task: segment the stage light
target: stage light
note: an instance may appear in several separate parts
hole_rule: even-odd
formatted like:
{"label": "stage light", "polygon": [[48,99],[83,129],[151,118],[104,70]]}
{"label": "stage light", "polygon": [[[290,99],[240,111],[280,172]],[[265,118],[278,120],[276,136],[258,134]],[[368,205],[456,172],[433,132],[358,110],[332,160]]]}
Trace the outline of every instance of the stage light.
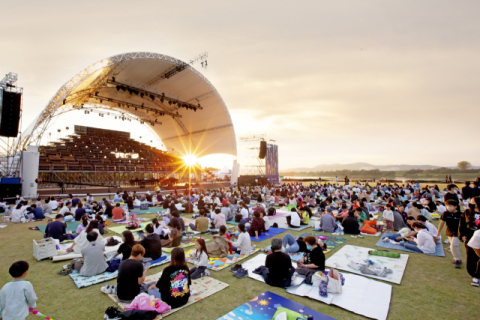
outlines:
{"label": "stage light", "polygon": [[120,89],[120,86],[118,84],[116,87],[117,93]]}
{"label": "stage light", "polygon": [[142,110],[144,107],[144,103],[142,103],[141,106]]}
{"label": "stage light", "polygon": [[155,119],[155,122],[157,122],[157,119]]}
{"label": "stage light", "polygon": [[115,82],[115,77],[112,76],[112,81]]}
{"label": "stage light", "polygon": [[151,95],[150,96],[151,100],[154,101],[155,100],[155,96]]}
{"label": "stage light", "polygon": [[63,105],[67,104],[66,103],[66,99],[63,100]]}
{"label": "stage light", "polygon": [[135,111],[137,111],[137,107],[135,107]]}
{"label": "stage light", "polygon": [[193,109],[196,113],[197,109],[196,106],[195,108],[194,106]]}
{"label": "stage light", "polygon": [[171,100],[168,102],[170,106],[171,104],[172,106],[172,101]]}
{"label": "stage light", "polygon": [[126,87],[122,86],[121,85],[121,88],[124,92],[128,89]]}
{"label": "stage light", "polygon": [[102,101],[104,100],[100,99],[100,103],[104,102]]}
{"label": "stage light", "polygon": [[144,93],[142,93],[144,92],[140,93],[140,95],[143,99],[144,96]]}
{"label": "stage light", "polygon": [[96,91],[95,96],[98,96],[99,92],[97,92]]}

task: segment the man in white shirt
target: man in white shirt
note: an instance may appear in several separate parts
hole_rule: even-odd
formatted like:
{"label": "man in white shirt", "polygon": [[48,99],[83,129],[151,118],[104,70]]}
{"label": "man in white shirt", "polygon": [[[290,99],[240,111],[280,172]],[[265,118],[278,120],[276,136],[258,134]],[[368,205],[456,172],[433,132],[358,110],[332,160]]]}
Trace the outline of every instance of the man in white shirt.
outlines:
{"label": "man in white shirt", "polygon": [[287,224],[292,228],[299,228],[301,222],[300,217],[295,208],[292,208],[290,213],[286,216]]}
{"label": "man in white shirt", "polygon": [[58,201],[56,200],[51,200],[49,203],[52,209],[52,210],[56,210],[58,207]]}

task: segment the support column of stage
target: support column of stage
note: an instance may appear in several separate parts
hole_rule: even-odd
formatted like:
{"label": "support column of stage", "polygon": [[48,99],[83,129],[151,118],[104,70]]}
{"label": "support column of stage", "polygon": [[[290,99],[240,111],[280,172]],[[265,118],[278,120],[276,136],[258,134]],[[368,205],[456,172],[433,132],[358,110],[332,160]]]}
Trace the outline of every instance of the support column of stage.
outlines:
{"label": "support column of stage", "polygon": [[37,183],[34,181],[38,178],[39,166],[39,157],[38,146],[29,146],[27,151],[22,152],[22,162],[21,166],[22,170],[21,172],[22,184],[22,196],[25,198],[37,198]]}
{"label": "support column of stage", "polygon": [[238,177],[240,168],[240,164],[236,161],[238,160],[234,160],[233,165],[231,177],[231,181],[230,182],[231,184],[238,183]]}

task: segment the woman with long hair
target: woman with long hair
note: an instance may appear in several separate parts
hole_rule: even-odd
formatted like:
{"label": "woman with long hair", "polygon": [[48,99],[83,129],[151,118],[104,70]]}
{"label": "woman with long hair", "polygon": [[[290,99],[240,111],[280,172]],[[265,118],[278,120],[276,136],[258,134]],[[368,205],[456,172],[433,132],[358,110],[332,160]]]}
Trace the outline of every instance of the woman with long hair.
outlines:
{"label": "woman with long hair", "polygon": [[168,229],[169,227],[170,232],[168,235],[168,239],[162,240],[161,241],[161,246],[164,247],[172,247],[172,243],[175,238],[182,235],[182,231],[181,226],[177,218],[172,218],[168,224]]}
{"label": "woman with long hair", "polygon": [[209,262],[209,255],[205,243],[205,239],[198,238],[195,243],[195,250],[190,254],[193,259],[193,263],[195,267],[191,269],[191,279],[197,279],[203,276],[211,276],[207,269]]}
{"label": "woman with long hair", "polygon": [[133,246],[138,243],[134,240],[134,237],[131,231],[127,230],[122,233],[122,240],[123,242],[119,247],[117,251],[114,255],[114,258],[121,254],[122,254],[122,260],[125,260],[129,258],[131,254]]}
{"label": "woman with long hair", "polygon": [[76,233],[79,234],[88,227],[89,221],[89,219],[87,215],[83,215],[80,220],[81,222],[78,226],[76,230]]}
{"label": "woman with long hair", "polygon": [[98,226],[98,221],[94,220],[89,223],[87,228],[81,232],[80,233],[74,240],[74,242],[71,247],[66,250],[68,253],[73,251],[76,253],[81,253],[81,251],[84,247],[88,245],[89,241],[88,242],[87,236],[89,233],[93,231],[97,233],[98,235],[95,241],[96,242],[102,244],[106,243],[105,242],[99,231]]}

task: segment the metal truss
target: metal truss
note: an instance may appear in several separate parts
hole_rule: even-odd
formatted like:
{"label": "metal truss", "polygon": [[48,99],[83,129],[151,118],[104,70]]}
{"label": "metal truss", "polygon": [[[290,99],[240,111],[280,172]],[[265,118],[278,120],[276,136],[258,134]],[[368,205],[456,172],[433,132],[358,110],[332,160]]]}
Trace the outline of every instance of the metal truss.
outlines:
{"label": "metal truss", "polygon": [[[105,85],[106,81],[120,71],[121,66],[121,62],[139,59],[150,59],[166,61],[176,65],[182,65],[186,63],[180,60],[163,54],[144,52],[131,52],[117,55],[104,59],[86,68],[72,78],[60,88],[35,120],[18,139],[16,150],[26,150],[28,145],[39,145],[43,135],[46,131],[53,117],[69,105],[62,102],[84,81],[96,73],[101,73],[90,86],[89,93],[78,98],[75,102],[76,106],[87,102],[91,93],[94,94],[96,89]],[[221,96],[211,83],[198,71],[190,65],[187,65],[185,69],[187,69],[207,84],[210,89],[210,93],[214,95],[222,105],[224,113],[231,122],[231,117]],[[230,137],[233,150],[232,154],[237,155],[235,134],[232,132]],[[185,134],[189,134],[182,122],[181,126]],[[175,119],[177,123],[181,123],[180,119]],[[151,129],[148,124],[144,124],[147,128]]]}
{"label": "metal truss", "polygon": [[265,141],[266,139],[265,134],[256,135],[247,137],[240,137],[241,146],[240,167],[240,175],[266,175],[265,159],[259,159],[260,141]]}

